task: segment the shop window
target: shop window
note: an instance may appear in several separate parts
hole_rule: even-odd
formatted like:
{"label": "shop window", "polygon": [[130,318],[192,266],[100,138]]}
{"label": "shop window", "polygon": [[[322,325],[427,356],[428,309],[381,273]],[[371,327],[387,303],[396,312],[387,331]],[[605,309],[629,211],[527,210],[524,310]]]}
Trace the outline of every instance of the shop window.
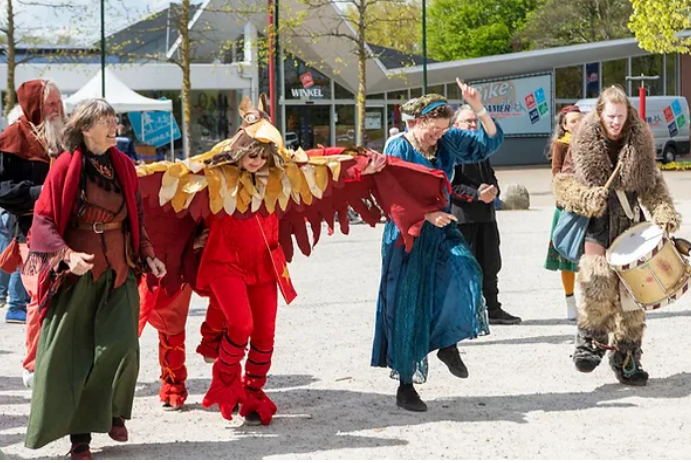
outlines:
{"label": "shop window", "polygon": [[381,93],[377,94],[367,95],[367,100],[384,100],[384,93]]}
{"label": "shop window", "polygon": [[620,60],[608,61],[602,63],[602,87],[605,88],[614,85],[619,85],[625,88],[627,87],[626,77],[628,73],[627,66],[627,59],[622,59]]}
{"label": "shop window", "polygon": [[355,141],[355,105],[335,105],[335,113],[336,145],[341,146],[350,147],[354,145]]}
{"label": "shop window", "polygon": [[400,104],[387,105],[388,128],[390,129],[396,127],[401,131],[403,131],[405,127],[405,124],[402,119],[401,106]]}
{"label": "shop window", "polygon": [[[310,149],[315,148],[319,145],[330,146],[330,105],[316,106],[312,105],[286,106],[286,133],[284,134],[286,141],[293,147],[300,146],[304,149]],[[297,140],[296,144],[293,140]]]}
{"label": "shop window", "polygon": [[445,96],[445,87],[442,83],[442,85],[428,86],[428,93],[438,94],[444,96]]}
{"label": "shop window", "polygon": [[677,76],[678,54],[667,54],[666,57],[665,73],[666,89],[666,94],[670,96],[674,96],[678,94],[677,87]]}
{"label": "shop window", "polygon": [[[583,98],[583,66],[572,66],[570,67],[557,68],[555,71],[555,93],[557,99],[572,99],[577,100]],[[460,90],[456,86],[455,90],[460,94]],[[451,87],[449,87],[449,92],[451,92]]]}
{"label": "shop window", "polygon": [[586,89],[586,98],[597,98],[600,93],[600,63],[589,63],[585,65]]}
{"label": "shop window", "polygon": [[401,101],[405,102],[409,99],[407,90],[399,90],[401,91],[389,92],[387,94],[387,99],[390,101]]}
{"label": "shop window", "polygon": [[[647,95],[652,96],[658,96],[662,95],[664,73],[663,66],[663,59],[662,55],[646,55],[644,56],[635,57],[631,59],[632,72],[631,72],[632,76],[639,76],[643,75],[648,76],[659,76],[660,78],[655,81],[646,81],[645,85],[648,90]],[[637,94],[638,88],[640,88],[640,82],[634,81],[632,90],[634,94]]]}
{"label": "shop window", "polygon": [[384,108],[373,108],[369,107],[366,109],[365,122],[365,130],[364,143],[366,147],[381,152],[383,149],[386,139],[386,135],[384,129]]}
{"label": "shop window", "polygon": [[462,100],[462,94],[460,89],[456,83],[448,83],[447,86],[447,98],[450,100]]}
{"label": "shop window", "polygon": [[285,72],[285,98],[291,100],[316,100],[331,99],[330,79],[328,77],[317,70],[307,66],[302,60],[293,57],[286,59],[284,66]]}
{"label": "shop window", "polygon": [[334,82],[335,99],[346,99],[350,100],[355,99],[355,95],[351,92],[340,85],[338,83]]}
{"label": "shop window", "polygon": [[410,90],[410,98],[417,98],[422,96],[422,88],[414,88]]}

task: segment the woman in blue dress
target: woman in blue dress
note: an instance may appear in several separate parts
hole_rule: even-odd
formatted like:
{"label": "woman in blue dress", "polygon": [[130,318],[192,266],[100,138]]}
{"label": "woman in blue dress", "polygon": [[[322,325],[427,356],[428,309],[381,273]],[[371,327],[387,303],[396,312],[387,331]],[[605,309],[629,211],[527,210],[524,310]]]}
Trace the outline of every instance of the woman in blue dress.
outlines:
{"label": "woman in blue dress", "polygon": [[[392,368],[392,378],[400,380],[396,401],[398,406],[411,411],[426,411],[427,407],[416,392],[413,383],[424,383],[427,375],[427,355],[435,350],[454,376],[464,378],[469,375],[456,346],[459,341],[488,333],[487,317],[482,295],[482,278],[481,269],[456,225],[456,219],[447,209],[426,214],[424,225],[409,254],[398,242],[400,232],[391,220],[384,229],[382,248],[382,270],[371,366]],[[450,127],[453,111],[444,97],[432,94],[421,97],[403,110],[415,117],[413,127],[406,134],[391,141],[384,153],[442,171],[451,179],[456,164],[479,162],[495,152],[503,142],[503,134],[484,108],[478,91],[457,79],[465,101],[473,108],[482,124],[478,131],[466,131]]]}

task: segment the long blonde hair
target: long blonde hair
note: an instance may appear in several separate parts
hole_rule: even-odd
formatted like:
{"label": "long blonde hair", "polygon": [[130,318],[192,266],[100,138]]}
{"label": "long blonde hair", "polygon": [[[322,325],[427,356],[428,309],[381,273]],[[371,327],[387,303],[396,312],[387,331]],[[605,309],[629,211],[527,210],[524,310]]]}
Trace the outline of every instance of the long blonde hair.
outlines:
{"label": "long blonde hair", "polygon": [[597,100],[595,109],[599,119],[601,120],[601,115],[606,103],[619,104],[625,104],[627,111],[627,117],[621,132],[623,135],[629,130],[630,126],[633,122],[634,118],[638,117],[638,113],[631,103],[624,89],[619,85],[612,85],[602,91]]}

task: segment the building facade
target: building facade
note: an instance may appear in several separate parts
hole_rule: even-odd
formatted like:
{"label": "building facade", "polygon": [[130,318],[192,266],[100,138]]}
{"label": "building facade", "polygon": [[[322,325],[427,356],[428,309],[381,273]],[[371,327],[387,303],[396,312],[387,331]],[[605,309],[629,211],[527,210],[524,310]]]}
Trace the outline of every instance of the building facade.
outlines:
{"label": "building facade", "polygon": [[[659,76],[659,80],[649,83],[648,95],[680,95],[691,99],[691,84],[684,82],[683,76],[691,73],[691,56],[652,55],[640,49],[634,39],[624,39],[451,62],[429,62],[427,71],[428,93],[442,93],[454,106],[463,103],[454,79],[458,77],[478,88],[488,109],[500,122],[507,136],[505,144],[493,159],[495,164],[535,164],[547,162],[544,155],[553,129],[554,115],[564,106],[583,98],[596,97],[605,86],[621,85],[632,95],[638,95],[638,83],[627,81],[627,76]],[[353,54],[348,40],[290,43],[293,54],[283,53],[278,72],[279,101],[277,122],[289,145],[310,148],[319,145],[352,145],[356,135],[357,58]],[[218,141],[232,136],[240,122],[236,107],[245,94],[255,100],[261,91],[268,92],[268,72],[259,58],[258,44],[266,23],[266,15],[257,14],[242,21],[219,14],[220,0],[205,0],[194,12],[189,30],[222,31],[223,51],[213,50],[206,41],[192,63],[192,153],[203,152]],[[169,26],[169,17],[175,12],[172,7],[109,37],[109,46],[129,47],[130,56],[145,47],[147,56],[158,56],[159,60],[145,59],[133,60],[114,55],[108,57],[109,66],[124,83],[145,96],[172,99],[176,121],[181,122],[180,90],[182,77],[179,66],[167,61],[174,60],[179,48],[179,39]],[[367,102],[364,140],[369,148],[382,150],[390,127],[403,128],[399,106],[410,98],[422,95],[422,59],[371,45],[372,58],[367,63]],[[97,50],[84,49],[80,58],[68,63],[44,56],[17,67],[17,83],[40,77],[53,79],[67,96],[75,92],[98,72]],[[341,15],[337,8],[327,5],[320,11],[311,11],[303,27],[316,32],[327,27],[348,27],[346,23],[329,26],[324,15]],[[0,91],[6,83],[6,66],[0,54]],[[291,4],[291,0],[282,0],[282,9]],[[132,40],[143,35],[146,41]]]}

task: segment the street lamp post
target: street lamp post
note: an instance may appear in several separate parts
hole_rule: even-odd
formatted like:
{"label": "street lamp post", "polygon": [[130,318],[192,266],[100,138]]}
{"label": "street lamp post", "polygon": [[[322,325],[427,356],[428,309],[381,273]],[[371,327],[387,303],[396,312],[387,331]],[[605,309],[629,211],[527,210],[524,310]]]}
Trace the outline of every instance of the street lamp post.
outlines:
{"label": "street lamp post", "polygon": [[427,94],[427,54],[426,31],[426,0],[422,0],[422,43],[423,65],[423,84],[422,91],[423,95]]}
{"label": "street lamp post", "polygon": [[269,95],[270,117],[274,125],[276,125],[276,91],[275,68],[275,64],[274,53],[276,52],[275,47],[275,37],[276,31],[274,27],[274,22],[275,12],[273,0],[268,0],[268,15],[267,19],[268,41],[268,63],[269,85]]}
{"label": "street lamp post", "polygon": [[106,95],[105,86],[105,72],[106,52],[105,29],[105,9],[104,4],[105,0],[100,0],[101,34],[101,95],[104,99]]}

